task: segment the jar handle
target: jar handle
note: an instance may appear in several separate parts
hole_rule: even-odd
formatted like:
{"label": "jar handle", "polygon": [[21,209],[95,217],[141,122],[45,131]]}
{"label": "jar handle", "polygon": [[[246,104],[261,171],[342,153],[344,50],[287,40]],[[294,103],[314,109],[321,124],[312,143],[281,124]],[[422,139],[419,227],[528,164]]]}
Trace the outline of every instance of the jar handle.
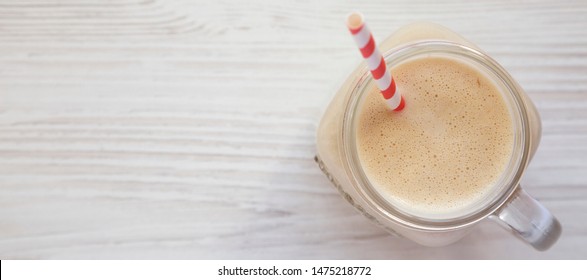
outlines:
{"label": "jar handle", "polygon": [[548,249],[557,241],[561,234],[562,230],[560,223],[545,207],[529,195],[519,186],[515,192],[505,204],[491,216],[493,220],[538,250],[543,251]]}

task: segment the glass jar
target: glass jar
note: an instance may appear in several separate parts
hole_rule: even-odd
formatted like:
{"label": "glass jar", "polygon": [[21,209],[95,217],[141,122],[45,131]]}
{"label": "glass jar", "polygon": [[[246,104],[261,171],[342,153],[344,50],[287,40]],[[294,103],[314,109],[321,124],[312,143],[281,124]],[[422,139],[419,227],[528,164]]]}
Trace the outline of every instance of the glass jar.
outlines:
{"label": "glass jar", "polygon": [[456,217],[446,218],[426,218],[407,214],[378,194],[363,171],[357,152],[355,135],[358,110],[360,102],[368,92],[374,82],[365,64],[361,64],[344,83],[327,109],[319,126],[317,137],[317,153],[316,160],[321,168],[346,200],[365,216],[391,233],[407,238],[424,245],[433,246],[447,245],[458,240],[467,234],[471,228],[486,218],[494,220],[539,250],[546,250],[557,240],[561,232],[561,226],[546,208],[533,199],[519,186],[519,182],[540,141],[541,123],[536,108],[523,90],[507,72],[496,62],[474,45],[448,29],[437,25],[426,23],[417,23],[401,29],[382,43],[380,47],[388,67],[400,64],[405,61],[422,57],[441,57],[460,61],[473,67],[493,81],[502,93],[511,116],[514,135],[514,145],[511,160],[490,194],[473,208]]}

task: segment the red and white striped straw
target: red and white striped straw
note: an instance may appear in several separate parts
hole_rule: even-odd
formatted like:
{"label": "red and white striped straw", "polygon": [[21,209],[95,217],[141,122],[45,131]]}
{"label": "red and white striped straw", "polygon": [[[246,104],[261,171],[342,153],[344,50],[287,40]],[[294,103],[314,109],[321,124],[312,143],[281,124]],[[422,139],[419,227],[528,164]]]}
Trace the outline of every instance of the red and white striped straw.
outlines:
{"label": "red and white striped straw", "polygon": [[403,97],[400,93],[396,91],[396,87],[394,79],[388,69],[384,59],[378,48],[377,48],[373,37],[365,22],[362,13],[354,12],[347,17],[347,26],[353,37],[364,59],[365,59],[373,77],[385,100],[390,109],[395,111],[399,111],[403,109],[405,105],[405,101]]}

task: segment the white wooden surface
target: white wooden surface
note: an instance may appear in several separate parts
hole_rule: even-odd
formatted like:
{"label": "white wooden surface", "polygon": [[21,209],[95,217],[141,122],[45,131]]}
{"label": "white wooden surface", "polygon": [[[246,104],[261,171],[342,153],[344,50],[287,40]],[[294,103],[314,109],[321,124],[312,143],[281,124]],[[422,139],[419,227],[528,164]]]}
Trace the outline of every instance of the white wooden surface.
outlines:
{"label": "white wooden surface", "polygon": [[[304,1],[16,0],[0,0],[0,258],[149,258],[292,259],[501,258],[587,258],[587,1],[416,1]],[[507,68],[533,98],[543,118],[543,142],[523,181],[527,190],[546,205],[560,220],[565,230],[559,243],[548,252],[536,252],[490,222],[484,223],[461,242],[442,248],[428,248],[389,236],[355,212],[336,192],[313,162],[315,131],[321,113],[344,76],[361,60],[343,24],[344,15],[355,8],[365,13],[379,41],[400,26],[415,20],[428,20],[443,24],[475,42]]]}

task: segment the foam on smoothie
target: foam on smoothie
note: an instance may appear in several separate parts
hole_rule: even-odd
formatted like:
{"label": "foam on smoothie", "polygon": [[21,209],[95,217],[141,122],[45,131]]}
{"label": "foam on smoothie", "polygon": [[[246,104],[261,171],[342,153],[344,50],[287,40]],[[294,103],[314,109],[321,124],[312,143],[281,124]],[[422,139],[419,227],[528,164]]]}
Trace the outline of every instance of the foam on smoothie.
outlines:
{"label": "foam on smoothie", "polygon": [[360,108],[357,130],[357,150],[365,173],[377,191],[395,206],[408,213],[425,216],[432,216],[458,212],[473,206],[489,193],[509,163],[513,146],[513,132],[511,116],[500,92],[492,82],[476,69],[462,62],[446,58],[422,58],[402,63],[391,69],[399,89],[406,99],[406,108],[401,112],[389,112],[378,90],[374,84],[365,98]]}

